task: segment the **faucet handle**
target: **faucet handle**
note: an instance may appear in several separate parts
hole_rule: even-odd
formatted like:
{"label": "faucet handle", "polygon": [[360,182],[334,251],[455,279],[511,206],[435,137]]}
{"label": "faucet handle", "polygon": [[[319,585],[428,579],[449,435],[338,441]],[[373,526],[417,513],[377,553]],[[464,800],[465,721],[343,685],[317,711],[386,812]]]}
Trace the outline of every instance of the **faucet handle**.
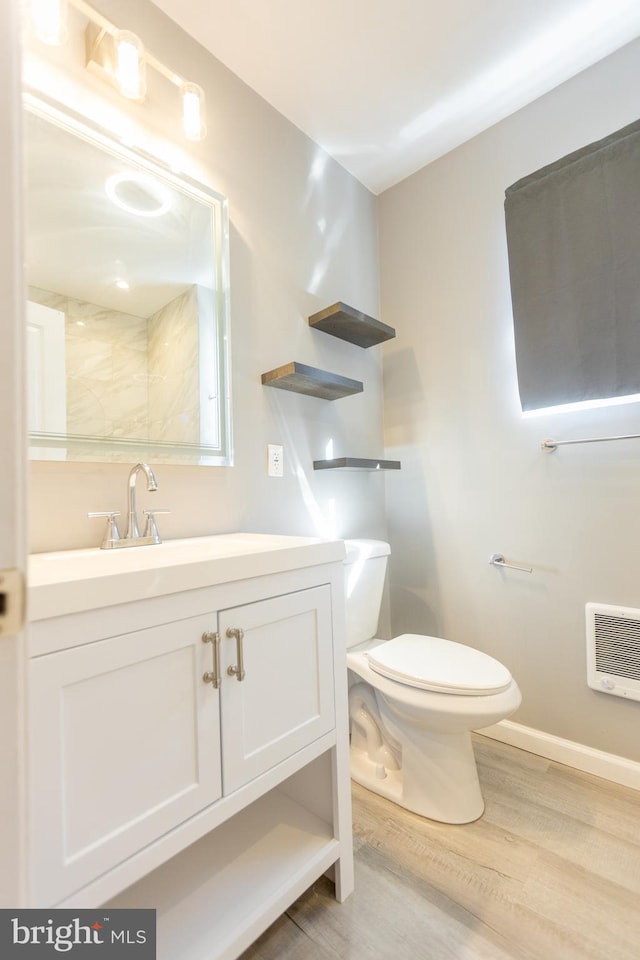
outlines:
{"label": "faucet handle", "polygon": [[145,509],[143,512],[147,519],[143,537],[149,537],[153,538],[154,543],[160,544],[162,542],[159,533],[156,523],[155,518],[156,515],[169,514],[172,512],[167,509]]}
{"label": "faucet handle", "polygon": [[116,511],[107,511],[105,512],[90,512],[86,515],[90,518],[107,518],[107,526],[104,538],[101,544],[101,549],[108,549],[113,547],[116,542],[120,540],[120,535],[117,523],[116,517],[120,516],[120,513]]}

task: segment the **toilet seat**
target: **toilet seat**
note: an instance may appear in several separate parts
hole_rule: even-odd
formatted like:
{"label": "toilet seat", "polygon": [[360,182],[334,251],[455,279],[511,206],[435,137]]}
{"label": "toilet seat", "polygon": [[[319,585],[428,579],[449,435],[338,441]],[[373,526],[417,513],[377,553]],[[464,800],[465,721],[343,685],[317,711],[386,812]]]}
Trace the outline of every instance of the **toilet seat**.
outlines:
{"label": "toilet seat", "polygon": [[512,682],[511,674],[503,664],[479,650],[441,638],[411,634],[404,634],[386,642],[381,643],[365,655],[372,670],[394,681],[411,686],[440,693],[463,695],[486,695],[498,693],[506,689]]}

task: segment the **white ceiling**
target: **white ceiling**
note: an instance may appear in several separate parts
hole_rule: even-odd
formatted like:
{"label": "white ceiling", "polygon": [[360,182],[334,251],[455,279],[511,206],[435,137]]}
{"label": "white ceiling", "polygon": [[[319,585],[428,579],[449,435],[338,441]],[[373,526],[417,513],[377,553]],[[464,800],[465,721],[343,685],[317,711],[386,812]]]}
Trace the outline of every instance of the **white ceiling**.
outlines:
{"label": "white ceiling", "polygon": [[640,0],[232,0],[154,0],[156,5],[376,194],[425,165],[640,35]]}

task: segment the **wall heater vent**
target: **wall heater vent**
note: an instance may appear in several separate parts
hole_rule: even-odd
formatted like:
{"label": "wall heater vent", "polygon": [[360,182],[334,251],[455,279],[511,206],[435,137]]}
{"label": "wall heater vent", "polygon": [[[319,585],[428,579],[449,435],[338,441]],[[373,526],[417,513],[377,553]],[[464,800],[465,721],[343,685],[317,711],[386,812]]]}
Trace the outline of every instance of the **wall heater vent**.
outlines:
{"label": "wall heater vent", "polygon": [[590,687],[601,692],[640,701],[640,609],[588,603],[586,607],[587,671],[587,682]]}

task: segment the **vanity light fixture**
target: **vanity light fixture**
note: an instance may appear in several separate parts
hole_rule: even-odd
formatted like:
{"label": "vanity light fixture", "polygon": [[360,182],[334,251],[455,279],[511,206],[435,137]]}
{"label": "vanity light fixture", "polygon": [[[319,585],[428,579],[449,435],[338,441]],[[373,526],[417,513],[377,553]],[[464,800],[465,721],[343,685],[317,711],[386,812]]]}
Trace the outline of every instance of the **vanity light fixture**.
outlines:
{"label": "vanity light fixture", "polygon": [[67,39],[67,0],[30,0],[30,15],[35,33],[39,40],[48,45],[55,46],[62,45]]}
{"label": "vanity light fixture", "polygon": [[133,100],[142,101],[146,93],[146,68],[150,67],[178,88],[180,95],[183,131],[186,138],[193,141],[202,140],[206,134],[204,90],[196,84],[186,80],[171,70],[144,48],[142,41],[131,31],[120,29],[84,0],[30,0],[30,16],[36,36],[47,44],[63,44],[67,34],[67,9],[69,3],[89,21],[85,33],[87,67],[96,67],[116,85],[122,95]]}
{"label": "vanity light fixture", "polygon": [[146,66],[142,42],[134,33],[124,30],[116,30],[113,36],[115,47],[115,78],[121,94],[127,98],[138,101],[143,100],[146,93]]}
{"label": "vanity light fixture", "polygon": [[204,121],[204,92],[201,87],[191,81],[184,81],[181,86],[183,131],[187,139],[196,141],[204,138],[206,134],[206,127]]}

